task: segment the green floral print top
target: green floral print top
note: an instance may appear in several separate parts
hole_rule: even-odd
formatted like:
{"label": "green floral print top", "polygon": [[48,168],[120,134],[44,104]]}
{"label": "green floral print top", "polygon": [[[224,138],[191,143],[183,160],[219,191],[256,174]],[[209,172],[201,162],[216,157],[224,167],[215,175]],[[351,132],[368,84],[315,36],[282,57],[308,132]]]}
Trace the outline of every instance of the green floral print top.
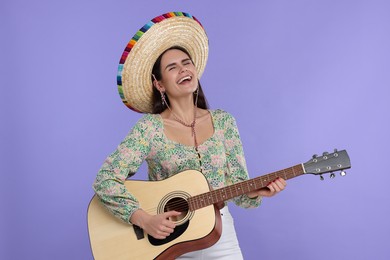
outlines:
{"label": "green floral print top", "polygon": [[[105,161],[98,174],[93,187],[97,195],[109,211],[124,221],[128,223],[133,212],[140,208],[138,201],[124,185],[125,180],[135,174],[145,159],[148,165],[148,177],[150,181],[163,180],[188,169],[202,171],[212,188],[216,189],[249,179],[241,141],[234,117],[223,110],[210,110],[214,129],[213,135],[197,147],[201,158],[200,162],[194,146],[187,146],[173,141],[165,137],[163,120],[160,114],[146,114],[140,119],[117,148]],[[251,199],[245,194],[232,199],[236,205],[246,208],[258,207],[261,202],[261,197]]]}

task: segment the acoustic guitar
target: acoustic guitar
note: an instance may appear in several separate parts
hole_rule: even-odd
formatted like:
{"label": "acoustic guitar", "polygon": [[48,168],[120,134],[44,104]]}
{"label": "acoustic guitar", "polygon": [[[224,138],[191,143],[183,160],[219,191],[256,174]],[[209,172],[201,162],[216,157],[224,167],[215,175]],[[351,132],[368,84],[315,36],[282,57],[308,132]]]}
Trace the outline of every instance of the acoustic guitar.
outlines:
{"label": "acoustic guitar", "polygon": [[335,177],[334,172],[340,171],[341,176],[346,175],[344,170],[351,167],[350,160],[346,150],[338,151],[331,153],[324,152],[321,156],[314,155],[308,162],[238,183],[215,190],[211,190],[205,176],[200,172],[193,170],[188,170],[177,174],[165,180],[155,181],[125,180],[125,186],[138,199],[142,209],[151,214],[160,214],[172,210],[180,211],[181,215],[172,220],[177,224],[173,232],[166,239],[156,239],[149,235],[136,225],[130,225],[113,216],[103,205],[95,195],[90,202],[88,209],[88,227],[91,247],[93,255],[96,260],[143,259],[173,259],[185,253],[209,247],[218,241],[222,229],[219,211],[215,204],[226,201],[234,197],[265,187],[272,181],[279,177],[285,180],[307,174],[320,175],[323,180],[323,173],[331,173],[330,177]]}

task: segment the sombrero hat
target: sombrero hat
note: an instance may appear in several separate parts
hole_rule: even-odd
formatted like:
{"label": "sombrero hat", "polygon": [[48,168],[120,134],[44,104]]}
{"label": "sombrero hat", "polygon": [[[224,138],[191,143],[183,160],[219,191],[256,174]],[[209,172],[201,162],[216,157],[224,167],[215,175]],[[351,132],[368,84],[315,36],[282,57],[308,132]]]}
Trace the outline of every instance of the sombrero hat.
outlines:
{"label": "sombrero hat", "polygon": [[159,56],[167,49],[174,46],[180,46],[188,51],[196,67],[199,78],[200,78],[205,68],[208,56],[208,38],[204,29],[200,22],[193,16],[188,13],[180,12],[170,12],[154,18],[140,29],[133,37],[127,45],[120,59],[117,78],[118,90],[123,103],[129,108],[137,112],[144,113],[152,113],[152,99],[153,87],[151,79],[152,67]]}

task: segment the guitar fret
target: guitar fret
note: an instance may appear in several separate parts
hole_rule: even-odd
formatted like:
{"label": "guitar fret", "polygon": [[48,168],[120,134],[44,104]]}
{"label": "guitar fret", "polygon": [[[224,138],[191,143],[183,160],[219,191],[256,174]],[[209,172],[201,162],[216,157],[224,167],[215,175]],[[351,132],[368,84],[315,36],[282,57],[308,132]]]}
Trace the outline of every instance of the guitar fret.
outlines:
{"label": "guitar fret", "polygon": [[232,191],[234,192],[234,196],[238,196],[238,195],[240,191],[240,189],[239,185],[236,185],[232,186]]}
{"label": "guitar fret", "polygon": [[255,189],[255,184],[253,180],[251,182],[250,180],[249,186],[251,191],[255,190],[256,188]]}
{"label": "guitar fret", "polygon": [[223,199],[222,198],[222,197],[219,190],[216,190],[215,192],[217,200],[216,201]]}
{"label": "guitar fret", "polygon": [[231,186],[229,186],[228,189],[230,193],[230,196],[233,197],[235,197],[233,195]]}
{"label": "guitar fret", "polygon": [[192,197],[191,199],[193,200],[189,201],[193,203],[190,203],[190,207],[194,209],[192,210],[198,209],[199,207],[197,197]]}
{"label": "guitar fret", "polygon": [[211,192],[212,197],[211,195],[212,200],[212,204],[216,203],[217,200],[216,195],[214,190],[213,192]]}
{"label": "guitar fret", "polygon": [[193,210],[195,210],[199,208],[198,201],[198,200],[197,196],[193,196],[195,197],[191,197],[189,200],[190,209]]}
{"label": "guitar fret", "polygon": [[240,182],[237,186],[237,187],[236,191],[235,189],[236,193],[235,195],[237,196],[242,193],[241,190],[242,190],[241,185],[241,184]]}
{"label": "guitar fret", "polygon": [[200,200],[198,202],[199,206],[202,207],[204,206],[204,195],[202,195],[201,197],[200,195]]}
{"label": "guitar fret", "polygon": [[224,189],[223,200],[224,202],[228,197],[226,189]]}
{"label": "guitar fret", "polygon": [[223,190],[218,190],[218,192],[217,192],[219,195],[219,200],[217,201],[220,201],[224,199],[224,197],[222,191]]}
{"label": "guitar fret", "polygon": [[244,191],[245,194],[247,191],[246,189],[247,185],[246,187],[245,182],[243,182],[241,186],[243,191]]}
{"label": "guitar fret", "polygon": [[246,182],[247,193],[248,192],[252,191],[251,190],[251,188],[250,181]]}

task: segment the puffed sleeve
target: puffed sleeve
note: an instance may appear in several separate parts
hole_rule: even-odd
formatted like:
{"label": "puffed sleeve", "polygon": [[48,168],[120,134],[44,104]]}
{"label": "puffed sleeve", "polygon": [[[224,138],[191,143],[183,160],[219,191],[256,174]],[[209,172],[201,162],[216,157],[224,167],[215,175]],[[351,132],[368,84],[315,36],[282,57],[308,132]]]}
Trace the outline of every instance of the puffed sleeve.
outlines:
{"label": "puffed sleeve", "polygon": [[141,118],[116,149],[104,162],[98,173],[95,181],[93,185],[96,194],[108,210],[117,217],[128,223],[131,215],[139,208],[139,204],[137,200],[126,188],[124,184],[125,180],[135,174],[149,153],[153,136],[154,130],[152,122],[147,115]]}
{"label": "puffed sleeve", "polygon": [[[227,168],[226,180],[228,185],[234,184],[243,181],[248,180],[249,176],[247,170],[242,144],[236,122],[233,116],[225,112],[224,121],[224,131],[225,139],[224,141],[226,154],[227,164]],[[258,207],[261,203],[263,197],[250,198],[245,194],[240,196],[233,198],[234,203],[239,206],[245,208],[251,208]]]}

